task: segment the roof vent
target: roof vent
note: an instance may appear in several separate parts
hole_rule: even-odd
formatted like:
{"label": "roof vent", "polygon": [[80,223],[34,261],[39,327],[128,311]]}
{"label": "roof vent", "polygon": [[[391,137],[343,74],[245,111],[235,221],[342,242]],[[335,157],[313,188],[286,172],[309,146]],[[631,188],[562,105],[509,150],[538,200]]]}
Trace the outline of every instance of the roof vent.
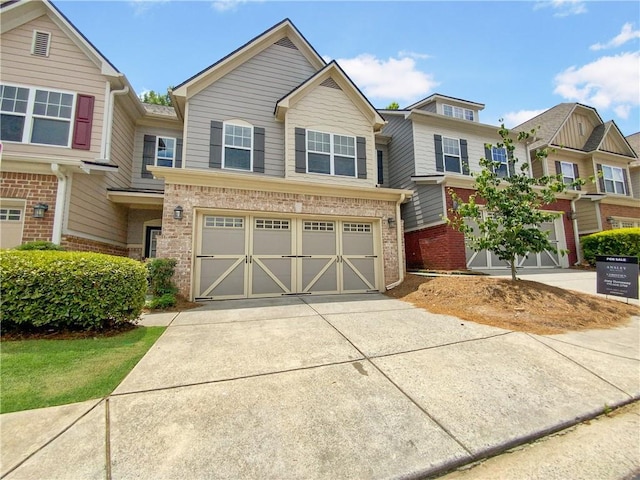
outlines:
{"label": "roof vent", "polygon": [[31,53],[36,56],[47,57],[49,56],[49,50],[51,34],[47,32],[44,32],[35,30],[33,36],[32,51]]}
{"label": "roof vent", "polygon": [[330,77],[326,79],[319,85],[323,86],[336,89],[341,90],[340,86],[337,84],[333,78]]}
{"label": "roof vent", "polygon": [[297,51],[297,48],[293,42],[287,37],[284,37],[274,43],[276,45],[282,46],[287,48],[296,49]]}

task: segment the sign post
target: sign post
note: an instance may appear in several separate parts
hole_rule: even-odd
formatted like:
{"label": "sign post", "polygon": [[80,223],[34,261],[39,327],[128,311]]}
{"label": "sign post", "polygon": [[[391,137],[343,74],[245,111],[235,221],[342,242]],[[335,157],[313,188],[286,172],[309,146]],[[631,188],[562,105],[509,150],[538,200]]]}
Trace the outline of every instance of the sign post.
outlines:
{"label": "sign post", "polygon": [[638,257],[620,256],[612,256],[596,256],[597,293],[629,298],[638,299],[639,290],[638,286],[639,266]]}

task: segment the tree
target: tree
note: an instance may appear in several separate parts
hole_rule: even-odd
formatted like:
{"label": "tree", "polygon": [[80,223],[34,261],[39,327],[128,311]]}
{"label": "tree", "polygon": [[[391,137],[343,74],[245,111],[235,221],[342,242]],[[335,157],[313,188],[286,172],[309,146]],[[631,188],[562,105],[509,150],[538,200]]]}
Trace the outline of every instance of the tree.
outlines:
{"label": "tree", "polygon": [[[518,159],[514,157],[514,141],[507,128],[502,124],[498,132],[502,140],[494,146],[506,149],[510,174],[507,178],[501,177],[499,170],[501,164],[485,158],[480,158],[481,172],[473,175],[475,180],[474,187],[476,192],[472,194],[466,202],[451,189],[449,191],[456,209],[450,211],[450,216],[446,221],[450,226],[463,233],[469,247],[475,251],[488,250],[494,253],[499,259],[508,263],[510,267],[512,280],[516,280],[517,257],[548,250],[557,251],[549,240],[549,232],[540,229],[540,225],[546,222],[552,222],[559,214],[542,211],[543,207],[556,201],[556,195],[566,190],[568,186],[584,185],[584,180],[577,179],[570,185],[564,184],[562,175],[546,176],[535,178],[529,177],[529,163],[524,161],[518,168]],[[520,132],[517,136],[517,142],[526,141],[535,136],[535,129],[528,132]],[[550,151],[546,149],[535,151],[535,161],[545,161]],[[492,145],[488,144],[484,146],[491,151]],[[563,256],[567,251],[559,251]],[[475,225],[469,224],[470,219]]]}
{"label": "tree", "polygon": [[398,110],[399,108],[399,104],[395,101],[391,103],[385,108],[388,110]]}
{"label": "tree", "polygon": [[154,104],[159,105],[168,106],[172,106],[171,98],[169,93],[173,87],[169,86],[165,94],[161,94],[157,93],[153,90],[144,93],[140,96],[140,100],[144,103]]}

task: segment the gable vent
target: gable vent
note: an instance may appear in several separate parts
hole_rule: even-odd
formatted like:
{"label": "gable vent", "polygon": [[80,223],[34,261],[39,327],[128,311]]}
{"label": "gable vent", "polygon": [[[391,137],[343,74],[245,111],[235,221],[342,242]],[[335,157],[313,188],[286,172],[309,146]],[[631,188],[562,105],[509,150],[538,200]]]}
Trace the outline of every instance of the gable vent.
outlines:
{"label": "gable vent", "polygon": [[292,41],[287,37],[284,37],[273,44],[293,49],[298,50],[298,49]]}
{"label": "gable vent", "polygon": [[48,57],[49,55],[49,50],[51,34],[47,32],[35,31],[34,32],[32,48],[32,54],[37,56]]}
{"label": "gable vent", "polygon": [[340,86],[332,79],[334,78],[329,77],[320,84],[322,86],[323,86],[336,89],[341,90]]}

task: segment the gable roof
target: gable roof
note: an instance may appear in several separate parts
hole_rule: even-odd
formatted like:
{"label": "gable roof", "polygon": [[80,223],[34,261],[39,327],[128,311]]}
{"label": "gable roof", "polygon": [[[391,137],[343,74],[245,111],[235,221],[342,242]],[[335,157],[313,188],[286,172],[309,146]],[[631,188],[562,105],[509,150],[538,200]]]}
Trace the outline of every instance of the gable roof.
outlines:
{"label": "gable roof", "polygon": [[463,99],[458,98],[444,95],[437,93],[435,93],[409,106],[404,108],[404,110],[410,110],[419,108],[432,102],[438,100],[451,101],[468,105],[476,108],[480,110],[484,109],[485,105],[481,103],[474,102]]}
{"label": "gable roof", "polygon": [[561,103],[522,123],[514,128],[520,131],[530,132],[531,130],[536,129],[535,140],[530,147],[535,148],[545,145],[551,144],[553,140],[576,107],[577,103]]}
{"label": "gable roof", "polygon": [[121,80],[124,76],[75,26],[50,0],[19,0],[2,3],[0,7],[2,18],[0,25],[0,34],[10,31],[43,15],[47,15],[78,47],[101,71],[103,75]]}
{"label": "gable roof", "polygon": [[629,144],[636,154],[636,156],[640,158],[640,132],[637,132],[637,133],[627,136],[626,139]]}
{"label": "gable roof", "polygon": [[327,64],[290,20],[286,18],[213,64],[189,78],[174,88],[171,93],[174,104],[177,108],[179,114],[183,113],[186,99],[196,94],[217,80],[279,40],[285,37],[300,51],[317,71]]}
{"label": "gable roof", "polygon": [[385,123],[384,119],[359,89],[342,69],[335,60],[328,64],[280,99],[276,103],[274,114],[280,120],[284,120],[286,112],[293,104],[297,99],[302,97],[308,92],[320,85],[325,83],[330,87],[332,82],[348,96],[365,117],[367,117],[376,131],[380,130]]}

